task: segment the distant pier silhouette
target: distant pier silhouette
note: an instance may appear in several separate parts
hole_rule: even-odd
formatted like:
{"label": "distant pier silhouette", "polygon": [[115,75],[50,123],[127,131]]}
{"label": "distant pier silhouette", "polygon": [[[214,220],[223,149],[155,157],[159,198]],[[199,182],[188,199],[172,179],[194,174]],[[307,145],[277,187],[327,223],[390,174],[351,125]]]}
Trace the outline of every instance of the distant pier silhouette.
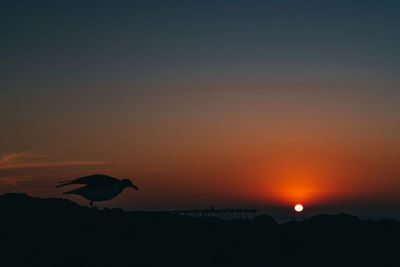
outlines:
{"label": "distant pier silhouette", "polygon": [[176,210],[170,211],[174,214],[184,215],[189,216],[196,218],[204,218],[209,217],[218,218],[223,220],[227,220],[242,219],[249,220],[254,219],[257,215],[257,209],[216,209],[213,207],[211,207],[207,209],[185,210]]}

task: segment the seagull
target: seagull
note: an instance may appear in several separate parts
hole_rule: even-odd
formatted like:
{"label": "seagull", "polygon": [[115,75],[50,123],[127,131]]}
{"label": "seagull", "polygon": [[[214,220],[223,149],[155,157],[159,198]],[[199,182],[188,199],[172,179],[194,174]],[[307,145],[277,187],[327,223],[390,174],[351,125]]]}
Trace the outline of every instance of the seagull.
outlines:
{"label": "seagull", "polygon": [[60,182],[61,184],[56,186],[57,188],[60,187],[77,184],[84,184],[85,186],[66,192],[61,194],[74,194],[79,195],[90,201],[90,207],[93,207],[93,201],[106,201],[112,199],[118,195],[127,187],[131,187],[138,191],[138,187],[132,183],[129,179],[124,179],[120,180],[103,174],[95,174],[89,176],[81,177],[74,180]]}

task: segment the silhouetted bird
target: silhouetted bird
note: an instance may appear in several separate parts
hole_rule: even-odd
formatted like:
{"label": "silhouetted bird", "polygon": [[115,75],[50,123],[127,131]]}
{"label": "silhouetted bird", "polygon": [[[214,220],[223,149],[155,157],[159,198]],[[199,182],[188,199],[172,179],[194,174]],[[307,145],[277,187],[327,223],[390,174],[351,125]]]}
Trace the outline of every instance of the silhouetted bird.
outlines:
{"label": "silhouetted bird", "polygon": [[62,193],[65,194],[74,194],[79,195],[90,201],[90,207],[93,207],[93,201],[106,201],[112,199],[118,195],[127,187],[131,187],[138,191],[138,187],[132,183],[129,179],[125,179],[121,180],[105,175],[101,174],[96,174],[88,176],[75,179],[75,180],[60,182],[61,184],[55,187],[61,187],[69,185],[78,184],[83,184],[87,185],[67,192]]}

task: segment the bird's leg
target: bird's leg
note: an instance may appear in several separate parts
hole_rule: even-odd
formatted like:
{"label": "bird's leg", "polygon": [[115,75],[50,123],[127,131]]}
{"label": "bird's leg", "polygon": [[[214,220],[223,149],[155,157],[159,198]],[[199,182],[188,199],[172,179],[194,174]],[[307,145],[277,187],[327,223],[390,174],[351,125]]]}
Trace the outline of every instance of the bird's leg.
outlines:
{"label": "bird's leg", "polygon": [[93,208],[93,201],[90,201],[90,207]]}

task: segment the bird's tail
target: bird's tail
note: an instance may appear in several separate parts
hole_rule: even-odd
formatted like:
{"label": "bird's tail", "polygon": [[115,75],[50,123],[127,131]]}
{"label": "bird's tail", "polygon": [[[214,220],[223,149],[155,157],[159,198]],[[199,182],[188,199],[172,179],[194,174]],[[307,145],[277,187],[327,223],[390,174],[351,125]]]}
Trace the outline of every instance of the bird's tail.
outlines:
{"label": "bird's tail", "polygon": [[57,188],[69,185],[73,184],[73,182],[69,181],[65,181],[63,182],[58,182],[63,184],[56,185],[58,186],[55,187]]}
{"label": "bird's tail", "polygon": [[69,180],[65,181],[60,181],[57,183],[66,183],[74,181],[72,180]]}

